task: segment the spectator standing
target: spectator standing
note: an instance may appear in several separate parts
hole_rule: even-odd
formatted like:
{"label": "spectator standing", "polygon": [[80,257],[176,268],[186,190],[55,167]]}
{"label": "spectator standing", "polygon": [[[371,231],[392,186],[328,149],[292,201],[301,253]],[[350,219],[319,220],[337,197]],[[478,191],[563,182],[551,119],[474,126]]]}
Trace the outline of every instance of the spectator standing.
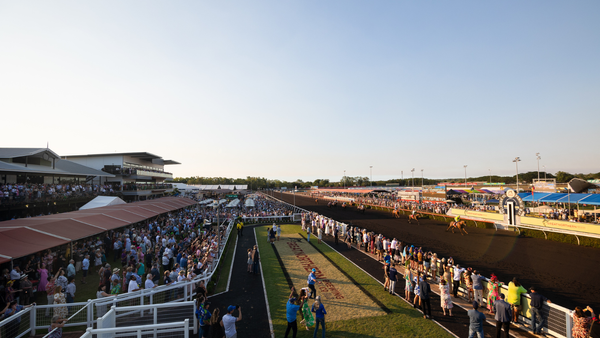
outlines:
{"label": "spectator standing", "polygon": [[69,262],[69,264],[67,267],[67,278],[74,277],[75,277],[76,273],[75,264],[75,262],[72,258]]}
{"label": "spectator standing", "polygon": [[[237,338],[237,333],[235,323],[238,321],[242,320],[241,307],[238,307],[231,305],[227,309],[227,314],[224,315],[220,323],[224,329],[226,338]],[[236,309],[238,309],[239,315],[237,318],[232,315]]]}
{"label": "spectator standing", "polygon": [[66,293],[67,303],[74,303],[75,296],[76,290],[75,279],[74,277],[70,277],[68,280],[68,284],[66,288]]}
{"label": "spectator standing", "polygon": [[481,312],[478,311],[478,307],[479,307],[477,302],[472,302],[473,309],[468,310],[468,316],[470,320],[469,331],[469,338],[473,338],[477,335],[477,338],[484,338],[483,324],[486,319],[485,315]]}
{"label": "spectator standing", "polygon": [[281,232],[282,230],[280,225],[277,225],[276,233],[277,239],[278,242],[280,240]]}
{"label": "spectator standing", "polygon": [[315,286],[316,280],[316,276],[315,274],[316,270],[314,267],[309,274],[307,280],[308,287],[311,291],[311,296],[316,299],[316,291]]}
{"label": "spectator standing", "polygon": [[[50,305],[54,304],[55,277],[53,276],[49,276],[48,278],[48,282],[45,287],[47,297],[48,305]],[[50,308],[48,307],[45,312],[45,316],[48,317],[50,316]]]}
{"label": "spectator standing", "polygon": [[[591,307],[587,306],[585,309],[581,309],[581,307],[576,307],[572,315],[573,322],[572,333],[572,338],[587,338],[591,327],[590,326],[593,321],[594,313]],[[586,316],[583,311],[589,311],[591,314],[591,316]]]}
{"label": "spectator standing", "polygon": [[307,234],[307,242],[310,242],[311,228],[311,226],[307,226],[306,230]]}
{"label": "spectator standing", "polygon": [[21,277],[21,286],[22,294],[23,296],[21,301],[23,305],[29,305],[29,302],[33,294],[33,288],[31,280],[30,282],[28,276],[26,274]]}
{"label": "spectator standing", "polygon": [[389,272],[389,276],[390,284],[389,291],[392,296],[395,292],[395,287],[397,280],[397,275],[398,273],[395,267],[395,264],[392,263]]}
{"label": "spectator standing", "polygon": [[511,304],[513,311],[513,321],[515,325],[519,325],[518,322],[518,315],[521,310],[521,294],[528,292],[519,282],[515,276],[508,286],[508,297],[507,301]]}
{"label": "spectator standing", "polygon": [[[544,301],[550,303],[552,302],[542,295],[536,292],[536,288],[531,286],[530,291],[531,289],[530,298],[531,298],[530,307],[532,315],[531,321],[532,323],[532,330],[534,334],[541,334],[541,332],[546,323],[546,319],[542,313],[542,309]],[[539,324],[536,323],[539,319]]]}
{"label": "spectator standing", "polygon": [[505,296],[504,294],[500,294],[500,298],[495,301],[493,305],[495,314],[496,326],[496,338],[501,338],[501,332],[503,326],[504,328],[505,338],[510,338],[509,329],[510,331],[511,311],[511,305],[504,300]]}
{"label": "spectator standing", "polygon": [[50,327],[48,329],[49,334],[45,337],[50,338],[61,338],[62,336],[62,329],[67,322],[68,320],[59,316],[53,316]]}
{"label": "spectator standing", "polygon": [[258,250],[257,245],[254,245],[253,251],[252,253],[253,271],[254,274],[259,274],[259,254]]}
{"label": "spectator standing", "polygon": [[291,329],[292,332],[292,338],[296,338],[297,332],[297,313],[301,306],[294,303],[296,302],[295,291],[294,287],[291,287],[291,292],[289,296],[288,301],[286,304],[286,314],[287,326],[284,337],[287,338]]}
{"label": "spectator standing", "polygon": [[460,283],[462,273],[466,270],[463,268],[461,268],[459,264],[455,264],[457,265],[453,268],[453,285],[452,290],[454,298],[458,298],[458,290]]}
{"label": "spectator standing", "polygon": [[[62,287],[57,285],[55,288],[54,295],[54,305],[59,304],[66,304],[66,297],[64,293],[62,291]],[[66,318],[68,314],[68,311],[66,306],[61,306],[59,307],[54,307],[54,316],[59,316],[63,318]]]}
{"label": "spectator standing", "polygon": [[430,298],[429,294],[430,292],[430,288],[429,284],[426,280],[426,278],[420,278],[419,287],[420,291],[419,289],[420,294],[419,295],[421,304],[421,308],[423,312],[424,318],[427,318],[432,319],[431,310]]}
{"label": "spectator standing", "polygon": [[320,323],[322,326],[322,338],[325,338],[325,316],[327,313],[322,303],[321,302],[321,297],[317,296],[313,305],[311,311],[315,313],[315,329],[313,334],[313,338],[316,338],[317,333]]}
{"label": "spectator standing", "polygon": [[474,301],[477,301],[480,306],[483,305],[483,287],[482,280],[485,278],[481,276],[477,270],[476,270],[471,274],[471,278],[474,292]]}
{"label": "spectator standing", "polygon": [[452,312],[453,304],[451,299],[449,286],[446,281],[445,279],[441,279],[439,286],[441,306],[443,310],[444,316],[446,316],[446,308],[449,312],[449,315],[453,317]]}
{"label": "spectator standing", "polygon": [[85,257],[82,262],[82,272],[83,270],[82,284],[85,284],[86,282],[85,280],[87,276],[90,265],[90,259],[89,261],[90,256],[87,254],[86,253]]}
{"label": "spectator standing", "polygon": [[[5,332],[8,338],[12,338],[16,337],[19,332],[19,328],[21,323],[21,317],[17,317],[17,318],[11,321],[6,325]],[[7,318],[16,314],[25,308],[31,307],[36,304],[23,306],[18,304],[16,300],[10,302],[8,307],[4,313],[4,317]]]}

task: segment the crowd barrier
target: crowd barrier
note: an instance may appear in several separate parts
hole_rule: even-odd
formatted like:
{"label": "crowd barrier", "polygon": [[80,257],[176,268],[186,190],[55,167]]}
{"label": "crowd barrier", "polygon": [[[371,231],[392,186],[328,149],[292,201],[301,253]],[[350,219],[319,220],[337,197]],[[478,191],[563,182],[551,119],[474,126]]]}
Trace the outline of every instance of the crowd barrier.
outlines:
{"label": "crowd barrier", "polygon": [[[572,311],[557,304],[544,302],[542,311],[548,320],[544,329],[545,332],[557,337],[566,338],[572,338],[572,320],[571,315]],[[521,294],[521,300],[522,310],[518,318],[520,322],[529,328],[531,327],[530,294]],[[484,302],[487,303],[487,298],[489,279],[488,277],[483,283],[484,289]],[[341,226],[340,235],[345,234],[348,224],[336,222]],[[461,283],[459,289],[464,295],[466,291],[466,286],[461,277]],[[442,276],[438,273],[444,271],[440,268],[442,263],[438,260],[437,265],[438,269],[436,269],[437,278]],[[501,292],[507,294],[508,289],[507,285],[501,285]],[[283,204],[290,204],[271,196],[265,195]],[[298,210],[305,213],[312,213],[310,211],[293,206]],[[375,206],[377,207],[389,209],[388,207]],[[326,219],[331,219],[325,216]]]}
{"label": "crowd barrier", "polygon": [[86,302],[82,302],[62,304],[36,305],[25,309],[0,322],[0,331],[4,337],[20,338],[28,334],[34,336],[37,330],[47,329],[50,325],[54,309],[68,307],[68,321],[64,327],[86,326],[91,328],[99,318],[106,314],[108,308],[117,307],[125,307],[151,305],[173,302],[185,302],[192,301],[195,294],[195,286],[203,280],[206,286],[211,279],[222,257],[223,250],[234,227],[235,220],[227,220],[223,223],[228,222],[223,239],[220,244],[217,256],[202,274],[189,281],[176,282],[170,285],[163,285],[150,289],[143,289],[134,292],[121,294],[116,296],[96,299],[91,299]]}

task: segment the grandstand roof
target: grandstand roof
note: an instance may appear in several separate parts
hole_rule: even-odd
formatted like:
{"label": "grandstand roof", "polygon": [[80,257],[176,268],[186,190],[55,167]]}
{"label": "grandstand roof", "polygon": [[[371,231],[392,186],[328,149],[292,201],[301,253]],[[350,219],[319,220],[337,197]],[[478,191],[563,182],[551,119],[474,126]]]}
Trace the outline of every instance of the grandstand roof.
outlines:
{"label": "grandstand roof", "polygon": [[[71,155],[63,156],[64,158],[75,157],[92,157],[113,156],[128,156],[136,158],[139,158],[143,160],[151,161],[154,159],[162,159],[162,157],[151,153],[145,152],[124,152],[120,153],[111,153],[93,154],[89,154]],[[182,164],[178,162],[173,160],[163,160],[163,164],[165,165]]]}
{"label": "grandstand roof", "polygon": [[[0,172],[15,173],[25,173],[49,175],[64,176],[89,176],[114,177],[114,175],[98,170],[70,161],[61,159],[58,155],[48,148],[0,148]],[[23,157],[40,157],[47,161],[54,160],[54,166],[27,163],[29,164],[10,162],[14,159]]]}
{"label": "grandstand roof", "polygon": [[163,198],[125,204],[114,205],[65,213],[6,221],[0,223],[0,263],[8,262],[12,258],[18,258],[73,241],[102,233],[106,231],[122,227],[154,217],[166,212],[173,211],[197,203],[191,199],[175,197],[163,197]]}
{"label": "grandstand roof", "polygon": [[529,202],[561,203],[582,204],[596,205],[600,205],[600,194],[580,194],[574,193],[570,194],[564,193],[537,193],[520,193],[519,195],[524,201]]}

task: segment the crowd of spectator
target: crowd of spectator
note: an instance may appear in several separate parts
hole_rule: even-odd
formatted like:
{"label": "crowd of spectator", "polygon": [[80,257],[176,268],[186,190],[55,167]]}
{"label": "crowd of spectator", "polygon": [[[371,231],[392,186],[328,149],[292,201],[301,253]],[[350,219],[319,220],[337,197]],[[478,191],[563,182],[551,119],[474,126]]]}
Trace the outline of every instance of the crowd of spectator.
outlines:
{"label": "crowd of spectator", "polygon": [[120,189],[119,184],[106,184],[100,185],[96,184],[74,183],[40,184],[26,183],[28,184],[0,184],[0,204],[46,201],[54,201],[64,199],[84,197],[100,195],[115,195]]}
{"label": "crowd of spectator", "polygon": [[[547,318],[542,309],[544,302],[551,302],[537,291],[537,287],[533,286],[528,290],[523,287],[516,277],[507,284],[506,300],[500,289],[503,285],[493,273],[490,279],[484,277],[473,267],[463,267],[451,258],[438,257],[437,254],[403,241],[363,228],[352,226],[346,226],[334,220],[313,212],[302,213],[301,224],[310,242],[310,234],[317,234],[319,243],[325,235],[333,236],[336,244],[340,238],[348,246],[372,254],[379,261],[384,263],[383,267],[385,279],[384,288],[392,294],[396,293],[396,286],[401,277],[404,281],[404,292],[397,292],[415,307],[420,307],[425,318],[431,318],[431,307],[429,303],[429,283],[437,284],[440,295],[440,306],[444,315],[452,316],[453,296],[456,300],[459,296],[472,304],[473,309],[468,312],[470,319],[470,336],[483,337],[483,323],[486,317],[477,309],[484,308],[496,321],[497,338],[502,330],[508,335],[510,323],[518,327],[524,327],[517,318],[523,311],[521,295],[528,293],[531,299],[530,308],[532,313],[531,330],[538,335],[546,324]],[[573,337],[586,337],[594,318],[594,311],[589,307],[583,309],[577,307],[573,313]]]}

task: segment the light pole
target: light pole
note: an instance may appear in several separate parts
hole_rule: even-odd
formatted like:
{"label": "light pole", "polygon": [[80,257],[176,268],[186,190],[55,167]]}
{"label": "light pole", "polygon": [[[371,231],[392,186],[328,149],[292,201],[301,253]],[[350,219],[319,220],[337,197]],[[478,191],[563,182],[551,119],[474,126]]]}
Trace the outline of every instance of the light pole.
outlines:
{"label": "light pole", "polygon": [[519,191],[519,187],[518,170],[518,163],[520,160],[521,162],[520,157],[517,157],[512,161],[515,162],[516,166],[516,172],[517,188],[517,194]]}
{"label": "light pole", "polygon": [[539,162],[541,158],[539,155],[540,155],[540,153],[536,153],[537,160],[538,174],[538,182],[540,179],[540,173],[539,166]]}
{"label": "light pole", "polygon": [[466,191],[467,183],[467,176],[466,171],[467,165],[464,165],[465,177],[465,189]]}
{"label": "light pole", "polygon": [[403,186],[404,186],[403,175],[403,171],[401,171],[401,177]]}
{"label": "light pole", "polygon": [[411,169],[412,177],[412,188],[414,191],[414,174],[415,168],[413,168]]}
{"label": "light pole", "polygon": [[490,185],[491,183],[491,169],[487,169],[489,170],[489,175]]}
{"label": "light pole", "polygon": [[372,186],[372,167],[374,166],[370,166],[370,178],[371,188]]}
{"label": "light pole", "polygon": [[424,185],[423,182],[424,178],[423,173],[423,169],[421,169],[422,175],[422,189]]}
{"label": "light pole", "polygon": [[345,176],[346,178],[346,170],[344,170],[344,178],[343,176],[344,184],[343,182],[344,186],[344,190],[345,189],[345,185],[346,181]]}
{"label": "light pole", "polygon": [[544,164],[543,168],[545,175],[545,181],[547,178],[546,168]]}

